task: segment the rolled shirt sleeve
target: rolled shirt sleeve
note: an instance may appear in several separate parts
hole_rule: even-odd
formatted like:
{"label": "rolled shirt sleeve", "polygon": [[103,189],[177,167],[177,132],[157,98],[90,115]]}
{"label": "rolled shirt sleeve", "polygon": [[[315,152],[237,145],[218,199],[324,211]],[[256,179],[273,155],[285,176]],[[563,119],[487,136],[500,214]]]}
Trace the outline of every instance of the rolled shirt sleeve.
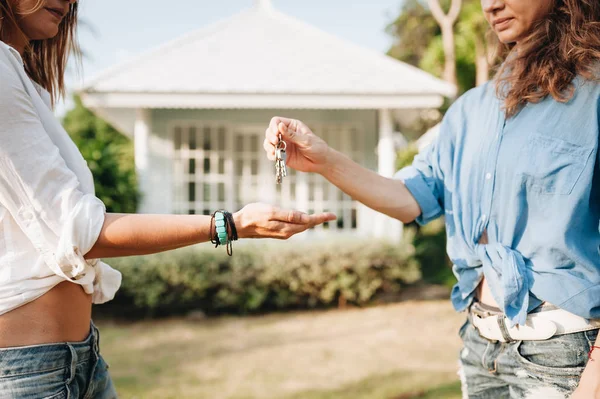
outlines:
{"label": "rolled shirt sleeve", "polygon": [[424,225],[438,218],[444,214],[444,200],[445,186],[444,179],[451,173],[451,169],[454,150],[454,131],[452,127],[455,113],[458,112],[460,100],[449,109],[440,126],[439,134],[432,143],[425,147],[415,158],[412,165],[406,167],[397,172],[394,177],[404,182],[407,188],[411,193],[421,208],[421,215],[416,219],[417,223]]}

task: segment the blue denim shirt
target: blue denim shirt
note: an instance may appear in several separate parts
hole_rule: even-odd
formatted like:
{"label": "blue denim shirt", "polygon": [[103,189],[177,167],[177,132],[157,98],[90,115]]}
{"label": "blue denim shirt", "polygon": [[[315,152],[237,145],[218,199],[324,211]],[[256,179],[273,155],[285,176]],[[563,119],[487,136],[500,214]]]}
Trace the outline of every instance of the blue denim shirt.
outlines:
{"label": "blue denim shirt", "polygon": [[[566,104],[548,98],[537,104],[528,104],[516,116],[506,119],[493,82],[471,90],[454,103],[442,121],[439,137],[416,157],[412,165],[399,171],[396,176],[404,182],[421,207],[422,213],[417,220],[422,225],[445,214],[448,240],[447,251],[454,265],[453,270],[458,280],[452,292],[453,306],[460,311],[466,309],[473,299],[476,288],[484,275],[489,284],[493,296],[513,325],[525,323],[527,313],[544,301],[586,318],[600,318],[600,161],[599,154],[600,84],[578,78],[574,82],[576,89],[574,98]],[[482,233],[487,230],[488,244],[479,244]]]}

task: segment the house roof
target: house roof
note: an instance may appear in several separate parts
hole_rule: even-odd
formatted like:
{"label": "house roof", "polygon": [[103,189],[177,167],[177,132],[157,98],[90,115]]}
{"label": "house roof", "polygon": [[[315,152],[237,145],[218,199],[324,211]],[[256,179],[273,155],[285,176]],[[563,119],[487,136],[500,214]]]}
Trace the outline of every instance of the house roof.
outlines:
{"label": "house roof", "polygon": [[446,97],[456,94],[453,86],[419,69],[382,54],[347,42],[273,9],[268,0],[257,0],[257,5],[228,19],[175,40],[104,72],[83,87],[84,100],[92,107],[158,107],[211,108],[231,107],[268,108],[272,105],[278,108],[314,107],[319,108],[382,108],[435,107]]}

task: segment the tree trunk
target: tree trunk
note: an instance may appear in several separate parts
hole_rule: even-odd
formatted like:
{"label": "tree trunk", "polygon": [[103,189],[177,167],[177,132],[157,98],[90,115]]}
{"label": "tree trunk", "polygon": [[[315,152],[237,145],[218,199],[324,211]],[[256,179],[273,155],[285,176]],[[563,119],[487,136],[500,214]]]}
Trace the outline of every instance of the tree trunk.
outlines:
{"label": "tree trunk", "polygon": [[445,57],[445,61],[443,77],[444,80],[457,86],[457,73],[456,66],[455,43],[453,24],[446,21],[444,21],[443,25],[441,25],[442,36],[444,53]]}
{"label": "tree trunk", "polygon": [[428,0],[428,3],[433,16],[441,28],[445,60],[444,74],[443,79],[452,84],[457,85],[456,63],[455,50],[454,25],[459,15],[462,2],[462,0],[452,0],[451,6],[448,14],[445,14],[442,9],[439,0]]}

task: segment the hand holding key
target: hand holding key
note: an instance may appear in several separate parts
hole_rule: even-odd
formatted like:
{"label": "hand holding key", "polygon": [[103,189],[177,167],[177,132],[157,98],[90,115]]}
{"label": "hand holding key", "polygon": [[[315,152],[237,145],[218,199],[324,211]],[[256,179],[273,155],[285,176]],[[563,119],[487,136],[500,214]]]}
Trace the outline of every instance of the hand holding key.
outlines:
{"label": "hand holding key", "polygon": [[[286,175],[285,165],[302,172],[312,172],[321,173],[328,168],[328,164],[329,146],[320,138],[313,133],[305,124],[300,121],[281,117],[276,117],[271,120],[270,125],[265,134],[264,148],[270,160],[275,161],[279,160],[276,164],[277,180]],[[285,146],[280,146],[281,142],[285,143]],[[282,147],[283,151],[277,152]],[[281,160],[284,160],[283,167]]]}

